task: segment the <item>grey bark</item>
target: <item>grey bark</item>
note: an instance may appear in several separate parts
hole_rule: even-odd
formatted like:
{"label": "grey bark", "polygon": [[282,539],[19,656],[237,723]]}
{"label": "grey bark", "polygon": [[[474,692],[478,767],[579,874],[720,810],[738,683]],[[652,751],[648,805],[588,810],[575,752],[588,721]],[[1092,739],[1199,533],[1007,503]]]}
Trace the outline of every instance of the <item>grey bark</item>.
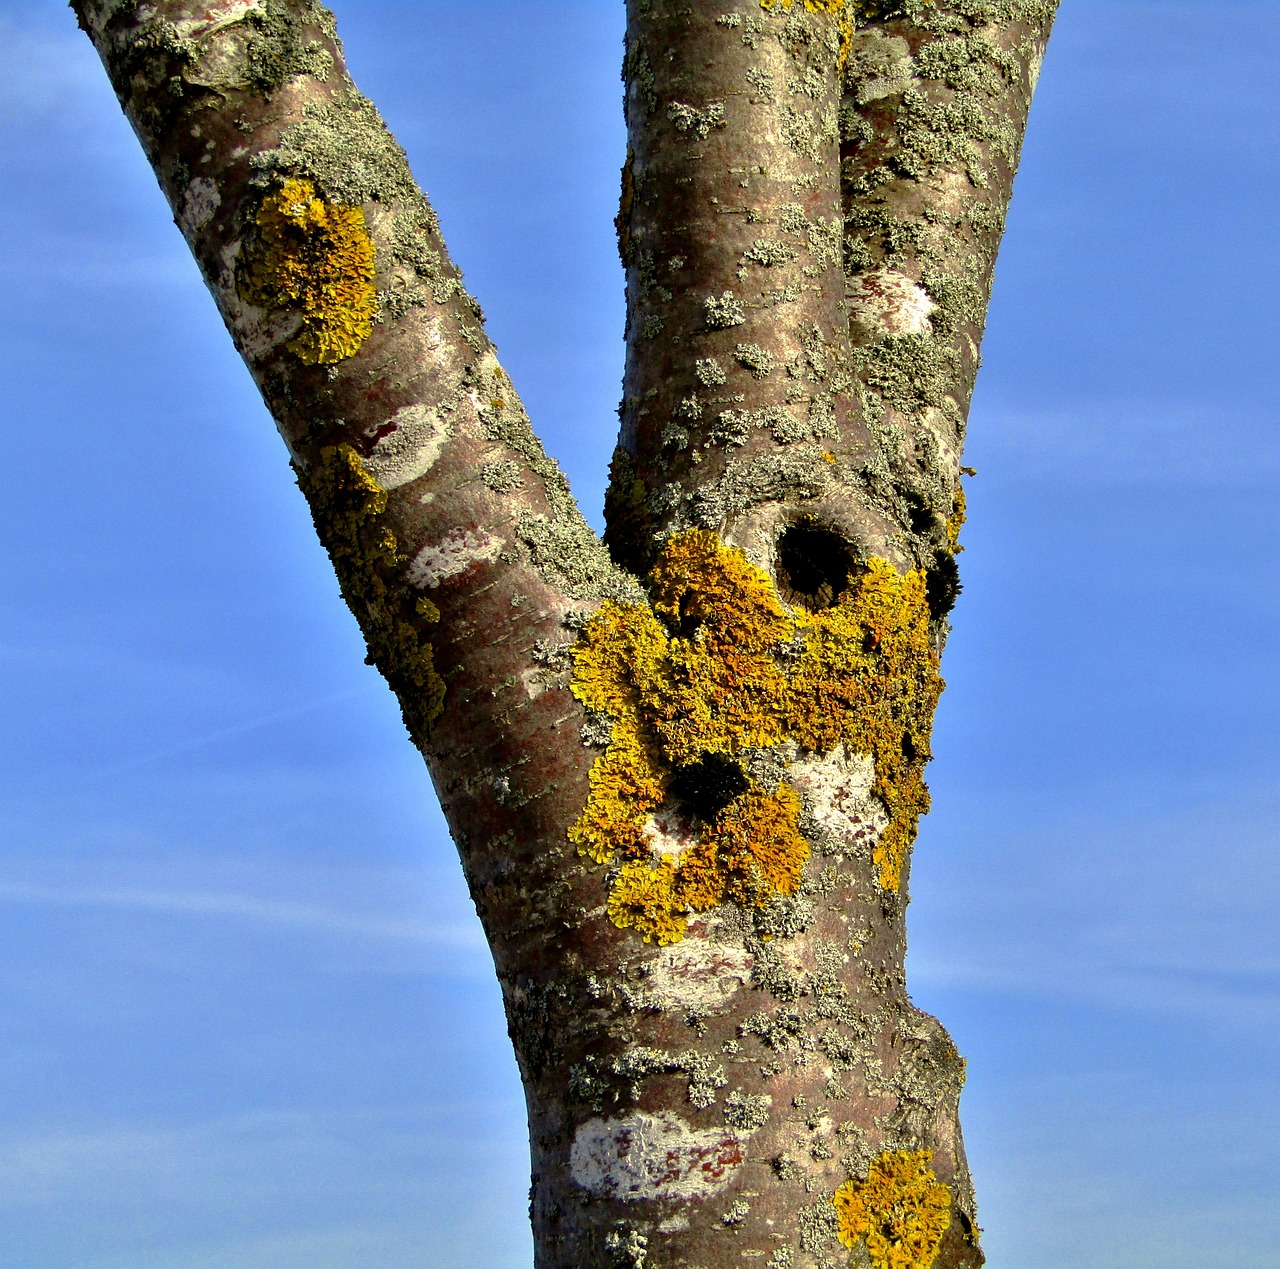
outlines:
{"label": "grey bark", "polygon": [[[74,7],[146,152],[232,336],[275,418],[347,597],[430,769],[493,953],[529,1107],[537,1265],[725,1266],[749,1258],[780,1268],[846,1263],[831,1195],[887,1152],[928,1151],[952,1215],[941,1245],[909,1263],[946,1269],[981,1264],[974,1199],[956,1116],[964,1065],[939,1023],[911,1006],[903,977],[905,893],[880,886],[855,817],[846,840],[816,838],[799,893],[757,911],[725,902],[682,942],[660,949],[606,919],[607,869],[580,855],[566,834],[583,809],[602,724],[571,693],[569,647],[604,600],[644,603],[643,577],[669,535],[697,526],[740,548],[800,608],[814,600],[779,541],[798,525],[853,570],[872,557],[927,576],[933,645],[940,653],[954,591],[961,449],[994,263],[1030,99],[1054,11],[1054,0],[629,0],[624,74],[629,143],[618,229],[628,286],[626,378],[603,544],[596,541],[535,435],[398,146],[347,75],[332,16],[312,0],[75,0]],[[761,756],[782,771],[813,758],[792,748]],[[346,274],[313,254],[346,251]],[[273,239],[271,209],[295,220]],[[852,1263],[884,1264],[857,1242]]]}

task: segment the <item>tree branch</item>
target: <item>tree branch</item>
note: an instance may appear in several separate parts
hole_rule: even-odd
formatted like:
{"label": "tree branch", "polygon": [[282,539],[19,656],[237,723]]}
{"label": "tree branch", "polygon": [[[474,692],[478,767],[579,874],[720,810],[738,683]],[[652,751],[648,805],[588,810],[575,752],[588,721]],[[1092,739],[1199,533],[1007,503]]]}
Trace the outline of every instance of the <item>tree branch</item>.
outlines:
{"label": "tree branch", "polygon": [[726,8],[715,0],[676,5],[640,2],[631,5],[625,70],[630,151],[624,175],[618,237],[628,272],[628,357],[621,431],[606,508],[614,556],[641,572],[652,558],[654,535],[694,524],[714,529],[787,586],[776,544],[783,528],[799,519],[824,525],[862,558],[877,556],[928,570],[938,634],[958,588],[953,555],[964,504],[959,485],[962,442],[998,246],[1031,97],[1057,0],[857,0],[784,0]]}
{"label": "tree branch", "polygon": [[[166,0],[162,3],[76,0],[77,17],[91,36],[227,325],[286,442],[318,529],[376,663],[398,696],[412,738],[425,752],[461,843],[516,832],[531,842],[551,830],[561,841],[583,778],[570,759],[581,747],[561,726],[578,708],[563,684],[546,693],[540,647],[565,640],[564,614],[608,595],[639,595],[636,585],[615,568],[581,516],[558,467],[546,456],[482,326],[482,314],[449,258],[434,213],[376,110],[348,77],[331,14],[309,0]],[[515,809],[523,799],[548,797],[546,765],[575,774],[550,830],[532,828]],[[500,803],[491,796],[495,780],[510,788]],[[473,882],[489,863],[468,863]],[[461,800],[457,789],[487,791]]]}
{"label": "tree branch", "polygon": [[961,454],[995,264],[1032,95],[1056,8],[1056,0],[968,0],[943,5],[926,0],[866,5],[881,17],[859,26],[851,47],[841,111],[841,180],[844,205],[848,311],[859,409],[872,443],[860,476],[868,498],[895,526],[901,546],[915,565],[932,571],[940,611],[954,598],[953,549],[964,507],[959,485]]}

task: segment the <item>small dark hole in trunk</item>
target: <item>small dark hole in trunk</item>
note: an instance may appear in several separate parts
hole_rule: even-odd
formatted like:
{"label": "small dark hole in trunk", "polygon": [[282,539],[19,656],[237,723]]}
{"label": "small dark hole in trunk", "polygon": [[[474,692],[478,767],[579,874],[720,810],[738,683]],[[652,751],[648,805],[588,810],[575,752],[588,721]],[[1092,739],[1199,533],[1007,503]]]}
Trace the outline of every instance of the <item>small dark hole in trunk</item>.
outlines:
{"label": "small dark hole in trunk", "polygon": [[695,762],[677,769],[670,782],[669,791],[693,817],[706,821],[713,820],[723,808],[748,789],[748,781],[741,767],[729,757],[717,754],[706,754]]}
{"label": "small dark hole in trunk", "polygon": [[854,564],[848,544],[836,533],[810,525],[789,526],[782,534],[777,542],[779,579],[784,599],[812,611],[833,606],[848,588]]}

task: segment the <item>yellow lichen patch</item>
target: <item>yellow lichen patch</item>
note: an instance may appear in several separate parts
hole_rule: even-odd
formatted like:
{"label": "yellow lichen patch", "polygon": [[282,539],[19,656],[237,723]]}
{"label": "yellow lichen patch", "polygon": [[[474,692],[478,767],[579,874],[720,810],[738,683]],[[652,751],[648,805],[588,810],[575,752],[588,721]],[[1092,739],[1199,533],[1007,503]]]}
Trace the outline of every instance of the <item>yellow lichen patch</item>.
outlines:
{"label": "yellow lichen patch", "polygon": [[793,621],[784,613],[768,577],[750,565],[740,552],[725,550],[715,534],[704,530],[692,530],[673,539],[661,553],[649,580],[653,609],[677,634],[668,642],[662,674],[649,676],[640,686],[641,711],[656,732],[667,761],[676,765],[690,764],[706,753],[729,754],[743,747],[772,745],[783,739],[777,703],[785,689],[785,680],[770,651],[793,634]]}
{"label": "yellow lichen patch", "polygon": [[889,812],[889,823],[872,850],[882,887],[897,892],[907,850],[930,803],[922,772],[929,758],[932,720],[942,685],[931,639],[924,573],[915,570],[903,577],[884,560],[872,559],[851,598],[811,616],[805,649],[791,680],[790,734],[808,749],[826,753],[842,741],[850,751],[868,754],[874,759],[875,791]]}
{"label": "yellow lichen patch", "polygon": [[256,217],[258,240],[247,249],[237,285],[244,300],[268,309],[297,309],[301,315],[301,327],[286,347],[306,364],[332,364],[354,354],[371,333],[376,303],[374,246],[367,231],[363,211],[358,207],[323,201],[308,180],[291,178],[262,201]]}
{"label": "yellow lichen patch", "polygon": [[[838,13],[843,11],[845,7],[845,0],[803,0],[803,8],[809,12],[817,12]],[[788,11],[795,0],[761,0],[761,7],[766,10],[773,10],[776,6]]]}
{"label": "yellow lichen patch", "polygon": [[958,484],[954,495],[952,512],[946,521],[945,529],[948,546],[953,555],[961,552],[965,549],[958,543],[959,535],[966,518],[966,497],[962,486]]}
{"label": "yellow lichen patch", "polygon": [[623,734],[616,737],[606,753],[594,763],[589,774],[589,795],[586,809],[569,831],[570,840],[579,846],[581,852],[600,864],[606,862],[617,853],[627,856],[645,857],[649,853],[644,828],[648,813],[660,805],[665,795],[665,779],[653,763],[649,749],[638,736]]}
{"label": "yellow lichen patch", "polygon": [[[599,863],[624,862],[613,891],[624,885],[629,897],[608,909],[615,923],[656,933],[653,912],[701,913],[727,900],[752,908],[797,891],[810,849],[800,830],[801,800],[786,782],[766,785],[746,771],[745,752],[793,740],[812,752],[827,753],[841,744],[873,758],[876,792],[890,819],[872,852],[879,882],[887,890],[899,889],[905,854],[929,799],[923,781],[932,716],[942,686],[931,641],[923,573],[900,575],[884,560],[871,560],[834,606],[809,614],[784,607],[769,577],[711,532],[694,529],[666,540],[649,579],[651,605],[608,602],[592,617],[574,651],[573,691],[585,705],[610,717],[610,743],[591,768],[586,806],[568,833],[581,852]],[[650,817],[662,810],[687,824],[686,844],[673,851],[669,837],[660,851]]]}
{"label": "yellow lichen patch", "polygon": [[390,528],[380,522],[388,497],[351,445],[323,447],[298,479],[310,504],[318,535],[331,556],[344,598],[360,623],[368,645],[370,662],[378,667],[398,696],[407,728],[415,741],[422,741],[442,711],[445,686],[435,668],[431,643],[423,637],[425,628],[437,624],[441,613],[425,596],[412,601],[398,580],[406,561]]}
{"label": "yellow lichen patch", "polygon": [[794,790],[784,784],[771,794],[752,790],[731,802],[716,819],[712,829],[719,871],[724,880],[725,896],[744,906],[761,907],[773,894],[792,895],[799,887],[803,867],[809,852],[799,831],[800,801]]}
{"label": "yellow lichen patch", "polygon": [[686,928],[686,920],[676,901],[674,890],[675,870],[670,861],[662,860],[655,866],[637,862],[625,863],[610,891],[607,907],[610,920],[621,928],[634,928],[646,942],[654,941],[663,946],[683,939]]}
{"label": "yellow lichen patch", "polygon": [[949,1187],[938,1181],[931,1167],[931,1150],[885,1152],[871,1163],[866,1181],[849,1180],[837,1189],[832,1200],[837,1212],[839,1241],[847,1248],[854,1248],[861,1239],[875,1269],[931,1269],[951,1219]]}

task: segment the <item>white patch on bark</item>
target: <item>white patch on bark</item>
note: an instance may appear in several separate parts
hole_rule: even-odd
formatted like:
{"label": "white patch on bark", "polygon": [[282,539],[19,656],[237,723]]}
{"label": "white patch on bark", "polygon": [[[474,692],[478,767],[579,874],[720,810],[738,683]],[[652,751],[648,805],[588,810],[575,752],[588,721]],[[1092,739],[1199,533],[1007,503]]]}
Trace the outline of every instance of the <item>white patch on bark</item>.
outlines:
{"label": "white patch on bark", "polygon": [[697,843],[698,836],[686,819],[673,810],[659,809],[655,814],[648,816],[642,828],[649,846],[656,855],[674,857]]}
{"label": "white patch on bark", "polygon": [[265,11],[262,0],[222,0],[222,2],[204,5],[203,17],[176,21],[173,25],[177,34],[184,39],[197,39],[209,35],[243,19],[251,13],[261,13]]}
{"label": "white patch on bark", "polygon": [[184,234],[189,238],[208,223],[221,202],[220,194],[214,182],[204,177],[197,177],[190,184],[185,193],[179,219],[180,226]]}
{"label": "white patch on bark", "polygon": [[726,1186],[744,1159],[743,1135],[727,1128],[696,1130],[670,1111],[659,1115],[637,1112],[629,1116],[613,1120],[593,1119],[581,1125],[576,1132],[570,1158],[571,1175],[580,1187],[602,1197],[625,1202],[703,1198]]}
{"label": "white patch on bark", "polygon": [[749,982],[753,965],[753,957],[742,948],[694,936],[691,929],[690,936],[675,944],[662,948],[647,964],[648,975],[640,992],[646,1006],[664,1010],[709,1011],[723,1007],[741,987]]}
{"label": "white patch on bark", "polygon": [[520,679],[528,698],[532,700],[536,699],[546,691],[548,686],[544,670],[540,667],[532,667],[523,671],[520,675]]}
{"label": "white patch on bark", "polygon": [[1029,65],[1029,83],[1031,92],[1034,93],[1040,77],[1046,51],[1044,46],[1039,46],[1034,52]]}
{"label": "white patch on bark", "polygon": [[389,420],[396,430],[380,438],[365,461],[366,467],[385,490],[395,489],[425,475],[435,463],[449,434],[449,429],[436,410],[424,404],[412,404],[401,409]]}
{"label": "white patch on bark", "polygon": [[846,292],[852,318],[874,337],[898,334],[922,334],[932,331],[930,316],[935,306],[923,288],[906,275],[892,269],[879,269],[859,274],[846,283]]}
{"label": "white patch on bark", "polygon": [[407,579],[412,586],[422,589],[435,587],[445,580],[463,573],[476,564],[493,560],[500,552],[505,544],[504,540],[482,532],[458,529],[450,532],[439,543],[427,546],[418,552],[407,571]]}
{"label": "white patch on bark", "polygon": [[223,2],[205,6],[202,17],[176,21],[173,28],[178,36],[194,45],[196,54],[187,61],[180,75],[185,82],[219,91],[226,91],[243,86],[246,82],[249,47],[255,35],[254,29],[243,22],[246,16],[266,12],[261,0],[223,0]]}
{"label": "white patch on bark", "polygon": [[827,755],[814,755],[793,764],[788,769],[787,779],[805,799],[807,809],[820,828],[838,843],[847,843],[850,850],[860,843],[871,844],[879,837],[889,822],[884,806],[871,792],[875,778],[873,761],[868,755],[850,754],[842,743]]}

